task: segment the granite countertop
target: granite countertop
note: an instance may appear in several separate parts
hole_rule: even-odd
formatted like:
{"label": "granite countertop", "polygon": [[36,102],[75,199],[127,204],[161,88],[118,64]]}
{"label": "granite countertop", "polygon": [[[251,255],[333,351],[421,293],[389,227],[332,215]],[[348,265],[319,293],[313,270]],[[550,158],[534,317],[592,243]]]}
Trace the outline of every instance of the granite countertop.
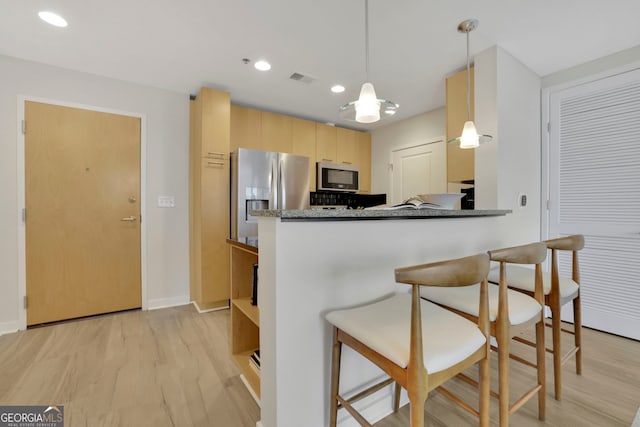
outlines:
{"label": "granite countertop", "polygon": [[450,218],[481,217],[490,216],[503,216],[513,211],[509,210],[450,210],[428,209],[401,209],[395,210],[373,209],[360,210],[348,209],[308,209],[306,210],[257,210],[251,211],[251,215],[261,217],[279,217],[283,221],[329,221],[352,220],[409,219]]}

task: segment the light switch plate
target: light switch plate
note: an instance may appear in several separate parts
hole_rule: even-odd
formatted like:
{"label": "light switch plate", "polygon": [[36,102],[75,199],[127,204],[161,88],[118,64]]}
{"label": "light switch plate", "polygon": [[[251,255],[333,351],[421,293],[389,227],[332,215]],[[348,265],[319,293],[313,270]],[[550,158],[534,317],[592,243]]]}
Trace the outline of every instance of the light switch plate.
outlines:
{"label": "light switch plate", "polygon": [[171,196],[158,196],[158,207],[165,208],[171,208],[175,207],[175,197]]}

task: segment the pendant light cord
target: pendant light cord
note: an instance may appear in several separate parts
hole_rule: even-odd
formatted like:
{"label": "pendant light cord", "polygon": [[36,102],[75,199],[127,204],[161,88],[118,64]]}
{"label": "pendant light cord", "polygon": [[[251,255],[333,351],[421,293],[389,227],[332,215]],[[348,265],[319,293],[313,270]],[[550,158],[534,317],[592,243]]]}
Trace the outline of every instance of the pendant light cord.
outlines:
{"label": "pendant light cord", "polygon": [[369,36],[368,13],[368,0],[365,0],[365,67],[366,81],[369,82]]}
{"label": "pendant light cord", "polygon": [[470,62],[469,49],[470,51],[469,44],[469,34],[470,30],[466,30],[467,48],[467,58],[466,56],[467,64],[466,63],[467,71],[467,120],[469,121],[471,120],[470,111],[470,102],[471,104],[470,95]]}

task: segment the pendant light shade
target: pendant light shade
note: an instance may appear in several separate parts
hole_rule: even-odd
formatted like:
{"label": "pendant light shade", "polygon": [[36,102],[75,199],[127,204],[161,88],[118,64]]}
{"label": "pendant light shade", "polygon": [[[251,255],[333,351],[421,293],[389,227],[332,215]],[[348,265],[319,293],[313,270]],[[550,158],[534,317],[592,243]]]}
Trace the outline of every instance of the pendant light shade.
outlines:
{"label": "pendant light shade", "polygon": [[474,19],[470,19],[462,22],[458,26],[458,31],[466,34],[467,44],[467,61],[466,65],[467,81],[467,120],[464,124],[462,132],[460,137],[454,138],[448,141],[450,143],[459,143],[459,148],[464,149],[468,149],[477,148],[481,143],[490,142],[493,136],[479,134],[474,123],[471,119],[471,103],[470,99],[471,95],[470,84],[470,68],[469,33],[478,27],[478,20]]}
{"label": "pendant light shade", "polygon": [[372,123],[380,120],[380,102],[378,102],[373,84],[369,82],[364,82],[361,88],[359,99],[355,102],[356,121],[362,123]]}
{"label": "pendant light shade", "polygon": [[344,104],[339,109],[340,116],[345,119],[362,123],[373,123],[385,118],[390,117],[396,113],[399,105],[391,101],[377,98],[373,84],[369,80],[369,52],[368,29],[368,0],[365,0],[365,42],[366,72],[366,81],[362,85],[358,100]]}

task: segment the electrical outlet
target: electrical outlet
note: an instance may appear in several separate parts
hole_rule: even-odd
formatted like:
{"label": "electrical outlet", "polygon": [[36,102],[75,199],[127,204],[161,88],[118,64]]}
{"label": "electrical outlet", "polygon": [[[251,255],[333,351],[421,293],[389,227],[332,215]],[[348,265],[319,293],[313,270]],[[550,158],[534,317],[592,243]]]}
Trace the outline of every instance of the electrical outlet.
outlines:
{"label": "electrical outlet", "polygon": [[519,206],[521,207],[525,207],[527,204],[527,196],[523,194],[519,195]]}

